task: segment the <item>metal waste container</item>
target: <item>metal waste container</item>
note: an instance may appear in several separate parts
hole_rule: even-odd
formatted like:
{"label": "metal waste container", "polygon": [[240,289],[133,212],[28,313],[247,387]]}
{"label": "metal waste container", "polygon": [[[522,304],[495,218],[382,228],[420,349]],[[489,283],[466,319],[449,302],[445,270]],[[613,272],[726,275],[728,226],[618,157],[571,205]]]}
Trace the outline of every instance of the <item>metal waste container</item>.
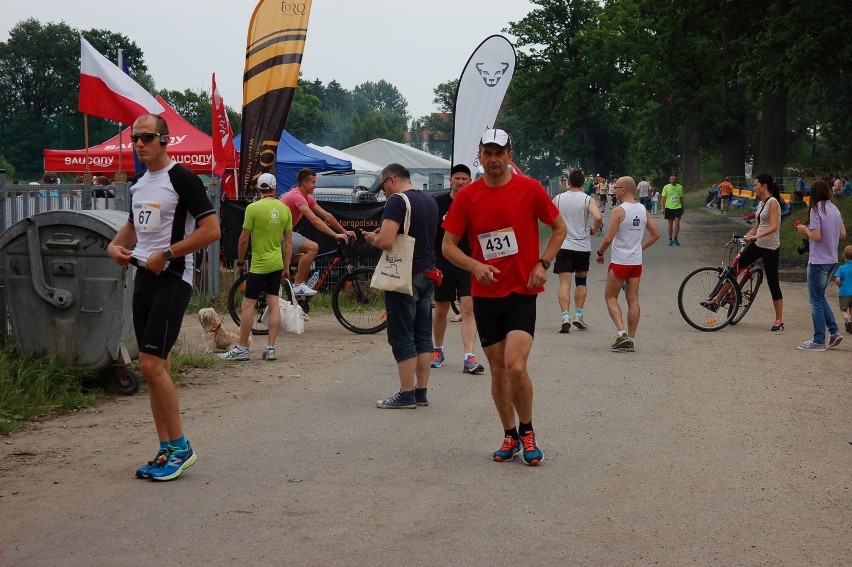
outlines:
{"label": "metal waste container", "polygon": [[0,236],[0,278],[14,340],[19,353],[49,352],[62,361],[74,362],[89,370],[115,369],[119,392],[130,395],[139,389],[139,377],[126,366],[139,355],[132,321],[132,304],[134,267],[121,268],[108,256],[107,247],[117,232],[127,221],[127,213],[113,210],[86,211],[74,210],[58,210],[35,214],[18,222]]}

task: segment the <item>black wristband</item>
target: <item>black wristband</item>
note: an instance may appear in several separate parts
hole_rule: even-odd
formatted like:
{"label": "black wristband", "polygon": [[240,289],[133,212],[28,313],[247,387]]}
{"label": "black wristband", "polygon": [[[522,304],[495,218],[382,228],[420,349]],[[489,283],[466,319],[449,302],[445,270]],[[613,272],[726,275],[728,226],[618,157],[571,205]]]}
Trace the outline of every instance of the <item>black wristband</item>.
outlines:
{"label": "black wristband", "polygon": [[599,251],[597,251],[597,256],[599,257],[603,257],[605,254]]}
{"label": "black wristband", "polygon": [[241,266],[245,264],[245,261],[237,261],[236,265],[239,266]]}

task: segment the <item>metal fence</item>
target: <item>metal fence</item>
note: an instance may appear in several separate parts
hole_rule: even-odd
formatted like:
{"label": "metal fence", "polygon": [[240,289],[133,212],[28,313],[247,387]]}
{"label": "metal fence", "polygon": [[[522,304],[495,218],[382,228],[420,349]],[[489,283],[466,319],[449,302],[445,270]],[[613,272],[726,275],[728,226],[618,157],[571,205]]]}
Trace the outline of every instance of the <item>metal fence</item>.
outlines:
{"label": "metal fence", "polygon": [[[56,210],[93,210],[112,209],[126,212],[130,210],[130,195],[128,183],[116,183],[108,191],[104,187],[84,184],[42,185],[7,185],[5,172],[0,171],[0,234],[18,222],[38,213]],[[220,288],[220,245],[218,241],[195,254],[195,283],[196,291],[204,295],[211,301],[218,295]],[[206,188],[218,216],[220,204],[219,184],[215,181]]]}

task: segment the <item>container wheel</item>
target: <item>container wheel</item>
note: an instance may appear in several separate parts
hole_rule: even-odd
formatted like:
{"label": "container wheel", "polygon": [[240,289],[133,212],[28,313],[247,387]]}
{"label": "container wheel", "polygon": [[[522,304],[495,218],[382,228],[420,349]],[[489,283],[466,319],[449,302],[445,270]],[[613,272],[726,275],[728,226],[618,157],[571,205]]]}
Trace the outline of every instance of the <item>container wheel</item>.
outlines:
{"label": "container wheel", "polygon": [[115,369],[117,390],[120,394],[128,396],[133,395],[138,392],[140,385],[140,379],[137,373],[130,370],[125,366],[117,366]]}

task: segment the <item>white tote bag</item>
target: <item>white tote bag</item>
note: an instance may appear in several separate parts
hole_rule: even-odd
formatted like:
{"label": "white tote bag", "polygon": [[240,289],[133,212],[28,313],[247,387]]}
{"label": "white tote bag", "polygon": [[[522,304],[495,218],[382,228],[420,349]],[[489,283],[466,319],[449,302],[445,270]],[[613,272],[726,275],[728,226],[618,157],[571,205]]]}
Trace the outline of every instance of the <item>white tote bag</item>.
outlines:
{"label": "white tote bag", "polygon": [[406,206],[406,212],[402,235],[397,233],[391,250],[383,250],[376,267],[370,285],[376,289],[404,293],[408,295],[413,295],[412,282],[412,266],[416,239],[408,234],[410,226],[411,206],[407,196],[401,192],[396,195],[404,199]]}
{"label": "white tote bag", "polygon": [[[302,307],[297,303],[292,303],[286,300],[282,297],[279,297],[279,305],[280,319],[279,332],[290,332],[296,334],[302,334],[304,331],[304,317]],[[261,323],[268,326],[268,321],[269,307],[266,308],[261,318]],[[294,292],[291,283],[287,279],[287,284],[290,288],[290,297],[294,297]]]}

